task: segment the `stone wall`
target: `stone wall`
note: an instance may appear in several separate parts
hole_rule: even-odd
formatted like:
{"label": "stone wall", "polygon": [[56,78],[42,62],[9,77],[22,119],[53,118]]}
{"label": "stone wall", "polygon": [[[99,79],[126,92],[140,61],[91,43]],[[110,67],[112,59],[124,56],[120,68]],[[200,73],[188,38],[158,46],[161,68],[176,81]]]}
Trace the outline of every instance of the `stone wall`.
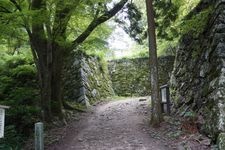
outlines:
{"label": "stone wall", "polygon": [[[124,59],[114,60],[109,62],[109,70],[113,86],[113,88],[116,94],[120,96],[143,96],[150,95],[150,86],[149,75],[150,77],[149,69],[150,71],[149,64],[149,59],[147,58],[137,58],[135,59]],[[159,58],[159,77],[160,85],[167,84],[167,81],[168,82],[173,68],[174,58],[173,56],[166,56],[168,57],[163,57]]]}
{"label": "stone wall", "polygon": [[64,89],[64,97],[66,100],[73,101],[80,103],[86,104],[88,107],[89,103],[92,103],[98,101],[103,98],[109,97],[114,95],[114,92],[112,88],[112,84],[109,78],[107,64],[99,59],[98,57],[90,56],[87,55],[81,52],[76,52],[74,55],[73,59],[66,68],[65,70]]}
{"label": "stone wall", "polygon": [[195,38],[190,35],[187,35],[182,38],[180,45],[177,50],[174,70],[171,79],[171,91],[173,103],[174,113],[178,115],[183,116],[188,112],[192,112],[196,113],[199,119],[198,122],[201,131],[214,139],[222,132],[225,132],[225,10],[225,0],[217,0],[215,5],[214,1],[209,1],[205,0],[205,5],[213,5],[215,12],[211,16],[206,29],[198,38]]}

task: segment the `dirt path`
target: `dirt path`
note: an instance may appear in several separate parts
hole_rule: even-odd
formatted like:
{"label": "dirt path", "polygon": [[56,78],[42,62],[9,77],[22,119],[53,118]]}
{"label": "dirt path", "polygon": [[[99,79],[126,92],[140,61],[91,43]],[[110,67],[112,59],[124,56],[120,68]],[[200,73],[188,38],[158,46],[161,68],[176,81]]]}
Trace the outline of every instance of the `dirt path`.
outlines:
{"label": "dirt path", "polygon": [[153,139],[149,134],[148,130],[149,126],[147,119],[148,115],[149,115],[148,110],[148,101],[139,101],[139,99],[126,99],[128,100],[123,100],[111,102],[101,105],[97,106],[92,113],[87,114],[78,122],[74,122],[72,126],[66,131],[66,136],[57,144],[46,149],[49,150],[168,150],[169,148],[164,146],[163,141]]}

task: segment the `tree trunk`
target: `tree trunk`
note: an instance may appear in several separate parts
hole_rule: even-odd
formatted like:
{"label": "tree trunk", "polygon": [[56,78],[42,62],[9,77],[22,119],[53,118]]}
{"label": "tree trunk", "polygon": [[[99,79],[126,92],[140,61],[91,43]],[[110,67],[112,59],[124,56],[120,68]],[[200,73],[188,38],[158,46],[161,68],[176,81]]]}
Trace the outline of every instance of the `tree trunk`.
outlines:
{"label": "tree trunk", "polygon": [[41,77],[40,81],[41,85],[41,104],[42,112],[41,110],[42,119],[45,121],[50,122],[52,118],[51,103],[51,89],[52,91],[51,84],[51,78],[50,74],[51,74],[49,70],[44,67],[40,67],[39,73],[42,75],[40,75]]}
{"label": "tree trunk", "polygon": [[151,98],[152,104],[151,108],[152,110],[151,119],[151,123],[154,127],[158,127],[160,124],[162,120],[161,103],[161,99],[159,93],[158,73],[158,69],[157,50],[156,40],[155,27],[155,22],[154,17],[153,4],[152,0],[146,0],[147,14],[148,22],[149,48],[150,69],[151,75]]}
{"label": "tree trunk", "polygon": [[36,45],[36,51],[40,53],[37,54],[39,55],[38,67],[38,71],[41,93],[40,105],[42,109],[41,111],[42,119],[46,121],[51,121],[52,116],[51,105],[51,89],[52,91],[51,82],[51,74],[52,74],[50,69],[47,65],[46,56],[45,54],[41,54],[39,51],[47,48],[45,46],[41,46],[37,47]]}
{"label": "tree trunk", "polygon": [[[120,0],[111,10],[107,11],[97,18],[94,19],[83,33],[79,36],[72,42],[70,47],[66,48],[58,43],[66,43],[66,31],[68,23],[72,14],[73,9],[76,9],[72,4],[66,3],[62,0],[57,1],[55,10],[54,23],[51,29],[51,21],[42,22],[37,19],[33,16],[31,23],[31,28],[27,27],[26,29],[28,33],[30,40],[33,55],[35,59],[37,66],[39,76],[41,93],[41,104],[43,120],[46,121],[51,121],[53,116],[61,119],[63,118],[62,107],[62,86],[61,86],[63,63],[66,51],[70,52],[74,49],[86,39],[94,30],[98,26],[113,17],[116,13],[120,11],[127,2],[129,0]],[[38,11],[43,10],[47,10],[46,5],[46,1],[42,0],[31,0],[31,10]],[[39,18],[47,16],[40,14]],[[75,3],[79,4],[80,0]],[[49,16],[49,20],[52,17],[53,16]]]}
{"label": "tree trunk", "polygon": [[41,113],[43,121],[51,122],[53,118],[53,116],[61,119],[63,118],[62,107],[61,85],[61,78],[63,63],[62,59],[63,57],[61,53],[63,49],[60,47],[55,43],[48,41],[48,42],[38,39],[37,40],[37,37],[31,39],[31,40],[33,47],[37,53],[38,57],[38,68],[37,66],[39,78],[40,83],[41,95],[40,105],[42,110]]}
{"label": "tree trunk", "polygon": [[63,119],[63,115],[62,108],[63,110],[62,103],[62,84],[62,78],[63,60],[63,55],[62,57],[63,48],[58,46],[54,45],[53,55],[53,59],[52,64],[53,62],[52,71],[52,94],[51,108],[53,115],[59,117],[61,119]]}

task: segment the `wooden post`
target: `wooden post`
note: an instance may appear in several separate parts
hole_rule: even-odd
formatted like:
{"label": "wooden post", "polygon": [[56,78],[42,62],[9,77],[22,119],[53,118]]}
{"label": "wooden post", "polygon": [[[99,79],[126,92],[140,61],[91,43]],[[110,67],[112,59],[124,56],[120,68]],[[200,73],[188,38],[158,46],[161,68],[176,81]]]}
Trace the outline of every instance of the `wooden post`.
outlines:
{"label": "wooden post", "polygon": [[44,150],[44,142],[43,127],[43,123],[41,122],[37,122],[39,123],[35,123],[35,150]]}

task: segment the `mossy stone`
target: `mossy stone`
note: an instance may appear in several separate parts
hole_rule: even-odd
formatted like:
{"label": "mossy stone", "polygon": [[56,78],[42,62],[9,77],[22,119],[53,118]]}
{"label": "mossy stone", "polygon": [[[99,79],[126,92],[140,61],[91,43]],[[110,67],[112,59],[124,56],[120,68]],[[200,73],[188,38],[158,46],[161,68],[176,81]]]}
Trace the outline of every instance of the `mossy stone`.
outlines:
{"label": "mossy stone", "polygon": [[225,150],[225,133],[220,133],[217,139],[217,143],[219,150]]}

